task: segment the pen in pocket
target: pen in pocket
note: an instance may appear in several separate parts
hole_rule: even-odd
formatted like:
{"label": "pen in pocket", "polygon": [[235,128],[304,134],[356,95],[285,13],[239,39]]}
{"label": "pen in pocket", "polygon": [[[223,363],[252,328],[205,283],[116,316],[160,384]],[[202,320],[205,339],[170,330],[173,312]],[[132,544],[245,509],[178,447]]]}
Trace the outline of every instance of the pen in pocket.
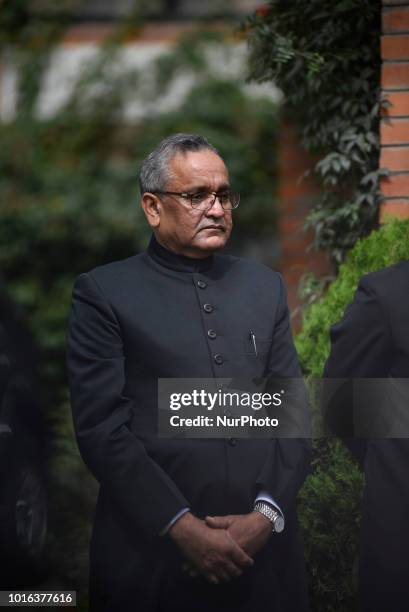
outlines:
{"label": "pen in pocket", "polygon": [[257,358],[258,354],[257,351],[256,338],[254,333],[253,330],[250,330],[250,336],[253,346],[255,355]]}

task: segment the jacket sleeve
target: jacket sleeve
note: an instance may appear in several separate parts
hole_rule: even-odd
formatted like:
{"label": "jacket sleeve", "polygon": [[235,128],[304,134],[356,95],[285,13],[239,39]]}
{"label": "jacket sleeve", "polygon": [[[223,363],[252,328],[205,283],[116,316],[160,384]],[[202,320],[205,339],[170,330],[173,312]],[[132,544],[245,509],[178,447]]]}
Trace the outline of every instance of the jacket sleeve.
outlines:
{"label": "jacket sleeve", "polygon": [[359,409],[354,403],[353,382],[359,378],[383,378],[387,376],[387,371],[389,344],[389,325],[379,299],[368,277],[364,277],[359,284],[352,303],[347,307],[341,321],[332,327],[330,332],[331,346],[330,354],[324,369],[323,408],[326,425],[332,433],[342,438],[356,459],[362,464],[366,450],[366,443],[364,439],[354,438],[354,410]]}
{"label": "jacket sleeve", "polygon": [[123,394],[125,381],[122,333],[117,318],[104,295],[90,273],[80,275],[74,284],[67,342],[67,361],[72,411],[76,438],[82,458],[118,510],[135,528],[150,536],[158,534],[180,510],[190,505],[173,482],[157,463],[148,456],[143,445],[132,432],[130,427],[133,411],[132,400]]}
{"label": "jacket sleeve", "polygon": [[273,438],[269,447],[269,452],[263,467],[258,476],[256,484],[259,490],[266,490],[279,505],[285,515],[288,509],[295,504],[297,494],[301,486],[310,470],[310,463],[311,441],[309,435],[310,418],[306,391],[299,366],[290,326],[286,292],[281,275],[279,275],[279,300],[268,366],[268,377],[275,383],[280,380],[286,392],[286,398],[283,405],[283,417],[288,426],[288,432],[300,431],[300,437],[292,437],[290,432],[287,437]]}

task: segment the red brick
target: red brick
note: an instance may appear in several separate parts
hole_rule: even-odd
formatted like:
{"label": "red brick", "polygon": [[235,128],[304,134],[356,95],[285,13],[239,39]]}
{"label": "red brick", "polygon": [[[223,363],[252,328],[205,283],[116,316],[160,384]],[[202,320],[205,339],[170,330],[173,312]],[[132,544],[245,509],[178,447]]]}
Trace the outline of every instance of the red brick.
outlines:
{"label": "red brick", "polygon": [[288,244],[281,244],[281,248],[283,255],[285,252],[285,263],[287,267],[301,261],[304,261],[308,250],[312,242],[311,238],[308,242],[299,244],[298,245],[296,240],[291,246]]}
{"label": "red brick", "polygon": [[287,276],[295,283],[300,280],[301,275],[306,272],[307,263],[306,258],[306,254],[302,253],[298,258],[290,261],[287,259],[285,259],[285,268]]}
{"label": "red brick", "polygon": [[286,136],[282,134],[282,138],[280,140],[280,145],[281,149],[280,156],[281,161],[285,163],[293,163],[301,166],[305,168],[311,167],[314,158],[310,155],[308,155],[306,151],[298,149],[299,143],[291,141],[288,145],[285,141]]}
{"label": "red brick", "polygon": [[310,247],[314,237],[311,236],[307,239],[302,239],[302,233],[295,237],[291,240],[287,238],[280,238],[280,249],[287,254],[288,258],[288,262],[291,259],[298,258],[299,253],[305,254]]}
{"label": "red brick", "polygon": [[[166,42],[174,42],[179,39],[182,34],[189,33],[198,29],[197,21],[174,22],[162,23],[148,23],[141,27],[137,27],[128,36],[124,44],[129,43],[141,42],[145,43]],[[108,36],[113,34],[116,26],[109,24],[79,24],[68,29],[63,39],[63,44],[74,45],[89,42],[100,43]],[[211,24],[212,30],[225,32],[228,39],[231,35],[230,32],[222,21],[216,21]]]}
{"label": "red brick", "polygon": [[382,88],[388,89],[405,88],[409,87],[409,62],[392,62],[390,63],[383,63],[381,71],[381,82]]}
{"label": "red brick", "polygon": [[383,59],[395,60],[404,59],[409,59],[409,35],[387,35],[381,37],[381,54]]}
{"label": "red brick", "polygon": [[296,166],[289,164],[279,167],[280,174],[285,174],[286,178],[291,178],[291,181],[301,182],[305,184],[305,180],[301,180],[302,175],[306,168],[301,166]]}
{"label": "red brick", "polygon": [[79,25],[73,26],[66,31],[62,39],[63,45],[80,44],[85,42],[102,43],[108,36],[112,35],[114,29],[113,25],[101,24],[83,24]]}
{"label": "red brick", "polygon": [[[286,173],[289,170],[291,170],[297,174],[297,176],[301,176],[306,170],[312,168],[314,164],[311,159],[307,160],[300,156],[296,156],[286,151],[280,152],[279,166],[280,170]],[[281,143],[278,144],[281,146]]]}
{"label": "red brick", "polygon": [[287,160],[285,156],[282,156],[280,160],[279,166],[279,170],[287,176],[289,172],[298,180],[304,175],[305,171],[313,166],[310,161],[310,166],[308,166],[301,160]]}
{"label": "red brick", "polygon": [[381,182],[381,190],[383,195],[387,197],[401,197],[405,198],[409,192],[409,173],[404,174],[391,175],[386,177],[382,177]]}
{"label": "red brick", "polygon": [[296,180],[290,176],[290,180],[282,171],[280,180],[281,182],[279,189],[279,197],[284,203],[287,199],[298,198],[302,197],[309,193],[309,191],[304,183]]}
{"label": "red brick", "polygon": [[[292,304],[297,304],[298,299],[298,288],[296,284],[289,281],[286,273],[283,270],[284,281],[286,285],[288,294],[288,302],[289,304],[294,303]],[[295,309],[290,308],[290,312],[291,312]]]}
{"label": "red brick", "polygon": [[302,276],[307,270],[320,274],[328,273],[329,264],[326,256],[321,253],[312,253],[308,251],[313,241],[313,233],[304,231],[305,218],[310,211],[316,198],[317,188],[316,182],[311,178],[300,181],[299,177],[308,169],[314,166],[315,159],[302,149],[299,136],[293,126],[287,124],[281,125],[279,145],[279,158],[278,162],[280,183],[278,197],[280,204],[279,233],[280,265],[285,280],[288,285],[288,299],[290,312],[298,314],[290,320],[294,330],[298,330],[300,325],[300,317],[298,291],[299,283]]}
{"label": "red brick", "polygon": [[409,171],[409,146],[403,146],[405,147],[398,146],[400,147],[382,147],[381,150],[379,165],[382,168],[387,168],[393,171]]}
{"label": "red brick", "polygon": [[300,197],[295,197],[297,198],[292,198],[283,200],[282,198],[279,206],[280,214],[283,216],[291,216],[305,217],[309,211],[312,206],[303,201],[300,201]]}
{"label": "red brick", "polygon": [[382,28],[384,34],[392,33],[396,32],[409,31],[409,6],[403,6],[401,7],[384,9],[382,12]]}
{"label": "red brick", "polygon": [[398,92],[389,92],[384,94],[384,96],[391,104],[391,106],[388,106],[383,113],[383,115],[391,116],[398,116],[409,115],[409,91],[400,91]]}
{"label": "red brick", "polygon": [[286,246],[294,250],[294,245],[300,246],[301,249],[302,244],[306,249],[310,245],[312,240],[312,236],[306,233],[308,232],[304,232],[301,234],[296,236],[292,233],[282,234],[281,237],[281,243]]}
{"label": "red brick", "polygon": [[307,165],[311,160],[310,156],[302,149],[297,148],[297,143],[292,140],[286,143],[287,135],[282,133],[281,136],[282,136],[280,144],[282,149],[281,156],[287,160],[294,159],[298,161],[302,161],[303,165]]}
{"label": "red brick", "polygon": [[380,211],[380,220],[383,224],[388,218],[392,217],[405,218],[409,218],[409,199],[403,200],[388,200],[382,204]]}
{"label": "red brick", "polygon": [[286,214],[280,219],[279,226],[280,230],[283,234],[292,233],[290,234],[299,233],[303,232],[304,221],[304,217],[290,217]]}
{"label": "red brick", "polygon": [[404,144],[409,143],[409,118],[407,119],[399,119],[385,120],[385,119],[381,121],[381,128],[380,132],[382,145],[389,144]]}
{"label": "red brick", "polygon": [[286,276],[291,283],[294,287],[299,288],[299,283],[302,276],[306,273],[308,264],[304,253],[304,255],[297,264],[296,262],[290,266],[287,265],[286,270]]}

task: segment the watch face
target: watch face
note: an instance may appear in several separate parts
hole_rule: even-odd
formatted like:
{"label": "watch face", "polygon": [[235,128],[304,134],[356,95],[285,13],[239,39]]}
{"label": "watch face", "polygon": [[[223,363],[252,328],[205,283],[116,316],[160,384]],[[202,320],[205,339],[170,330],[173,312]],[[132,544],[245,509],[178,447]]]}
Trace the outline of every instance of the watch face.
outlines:
{"label": "watch face", "polygon": [[280,516],[278,516],[274,522],[274,529],[276,533],[281,533],[284,529],[284,518]]}

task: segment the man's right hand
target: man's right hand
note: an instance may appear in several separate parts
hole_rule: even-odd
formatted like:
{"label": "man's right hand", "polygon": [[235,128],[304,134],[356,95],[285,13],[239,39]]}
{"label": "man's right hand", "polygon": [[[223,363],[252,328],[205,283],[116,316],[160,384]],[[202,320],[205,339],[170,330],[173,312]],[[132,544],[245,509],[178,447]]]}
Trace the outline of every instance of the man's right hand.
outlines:
{"label": "man's right hand", "polygon": [[234,540],[227,530],[208,527],[205,522],[197,518],[191,512],[187,512],[173,524],[169,530],[169,534],[186,558],[206,579],[215,584],[240,576],[244,568],[252,566],[254,562]]}

